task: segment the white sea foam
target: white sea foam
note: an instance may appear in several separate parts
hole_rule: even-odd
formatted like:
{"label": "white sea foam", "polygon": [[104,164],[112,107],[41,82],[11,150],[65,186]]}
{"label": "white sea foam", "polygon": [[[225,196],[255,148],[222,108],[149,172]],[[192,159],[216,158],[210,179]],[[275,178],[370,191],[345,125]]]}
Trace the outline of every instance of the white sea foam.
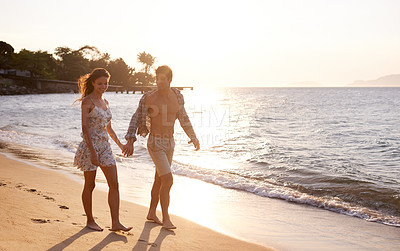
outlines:
{"label": "white sea foam", "polygon": [[392,226],[400,227],[400,217],[390,216],[374,210],[359,206],[354,203],[346,202],[339,198],[327,196],[319,197],[304,193],[285,186],[278,185],[267,182],[244,177],[220,170],[206,169],[181,163],[175,161],[173,167],[173,173],[179,175],[195,178],[203,181],[231,189],[236,189],[248,192],[265,197],[282,199],[287,201],[314,206],[335,212],[368,220],[368,221],[381,223]]}

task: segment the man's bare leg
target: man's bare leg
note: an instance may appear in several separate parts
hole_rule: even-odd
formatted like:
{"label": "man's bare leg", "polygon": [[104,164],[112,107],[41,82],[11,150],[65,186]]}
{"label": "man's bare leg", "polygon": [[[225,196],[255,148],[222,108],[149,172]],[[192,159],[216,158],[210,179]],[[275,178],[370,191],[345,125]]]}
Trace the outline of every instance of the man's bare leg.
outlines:
{"label": "man's bare leg", "polygon": [[162,225],[162,224],[161,220],[157,217],[156,212],[157,206],[160,199],[160,193],[161,181],[159,177],[158,176],[157,172],[156,172],[153,185],[151,192],[151,200],[149,209],[147,217],[147,220],[153,221],[158,224]]}
{"label": "man's bare leg", "polygon": [[97,231],[103,231],[103,230],[95,221],[92,212],[92,194],[95,187],[95,183],[96,171],[85,171],[84,174],[85,181],[84,188],[82,194],[82,201],[87,218],[87,222],[86,226],[91,229]]}
{"label": "man's bare leg", "polygon": [[172,186],[173,182],[173,178],[172,173],[167,173],[169,174],[162,175],[160,178],[161,182],[160,195],[160,202],[162,210],[163,220],[163,227],[167,229],[174,229],[176,228],[171,221],[170,218],[168,211],[169,204],[170,200],[170,190]]}

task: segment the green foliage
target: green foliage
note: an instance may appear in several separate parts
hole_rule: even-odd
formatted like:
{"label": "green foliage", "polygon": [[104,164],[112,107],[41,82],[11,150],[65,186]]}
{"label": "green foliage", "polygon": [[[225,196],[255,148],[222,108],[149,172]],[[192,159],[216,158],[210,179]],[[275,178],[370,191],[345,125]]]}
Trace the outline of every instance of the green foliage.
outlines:
{"label": "green foliage", "polygon": [[150,54],[143,51],[137,55],[138,59],[138,61],[144,65],[144,70],[146,74],[150,72],[149,71],[153,65],[155,61],[156,58],[154,57]]}
{"label": "green foliage", "polygon": [[31,77],[38,77],[52,79],[56,79],[56,73],[57,65],[56,61],[53,56],[46,51],[38,51],[34,52],[24,49],[18,53],[14,54],[11,62],[11,66],[20,70],[26,70],[31,72]]}
{"label": "green foliage", "polygon": [[155,76],[152,75],[148,73],[144,72],[136,72],[133,76],[133,80],[137,85],[141,85],[145,86],[154,85],[155,81]]}
{"label": "green foliage", "polygon": [[109,66],[110,58],[110,54],[106,53],[102,54],[101,55],[101,56],[90,61],[90,67],[91,69],[100,68],[107,68],[108,64]]}
{"label": "green foliage", "polygon": [[118,58],[109,62],[107,68],[111,75],[110,84],[123,86],[127,87],[131,84],[133,84],[132,79],[132,75],[134,71],[134,69],[130,67],[126,64],[122,58]]}
{"label": "green foliage", "polygon": [[0,68],[6,69],[11,67],[17,69],[30,71],[33,77],[64,80],[71,81],[75,81],[81,76],[90,72],[95,68],[106,68],[111,74],[110,84],[124,86],[128,88],[133,85],[154,85],[155,81],[155,76],[150,73],[156,58],[148,53],[144,52],[138,54],[138,61],[143,64],[143,72],[135,72],[135,69],[127,65],[122,58],[111,60],[110,54],[106,53],[101,53],[97,47],[86,45],[76,50],[66,47],[58,47],[55,49],[54,56],[46,51],[31,51],[24,49],[18,53],[14,53],[13,47],[7,43],[0,41]]}
{"label": "green foliage", "polygon": [[57,75],[60,79],[64,80],[75,81],[81,76],[89,72],[90,72],[89,64],[89,60],[84,57],[84,52],[81,50],[73,50],[67,47],[57,47],[55,50],[55,54],[58,58],[59,56]]}
{"label": "green foliage", "polygon": [[14,52],[14,48],[9,44],[3,41],[0,41],[0,69],[6,69],[10,67],[9,63],[12,57]]}
{"label": "green foliage", "polygon": [[150,85],[154,85],[155,81],[155,76],[150,73],[150,71],[152,68],[156,58],[154,57],[150,54],[143,51],[137,55],[138,61],[139,62],[143,64],[143,68],[144,72],[136,72],[133,76],[133,80],[135,84],[140,85],[148,86]]}

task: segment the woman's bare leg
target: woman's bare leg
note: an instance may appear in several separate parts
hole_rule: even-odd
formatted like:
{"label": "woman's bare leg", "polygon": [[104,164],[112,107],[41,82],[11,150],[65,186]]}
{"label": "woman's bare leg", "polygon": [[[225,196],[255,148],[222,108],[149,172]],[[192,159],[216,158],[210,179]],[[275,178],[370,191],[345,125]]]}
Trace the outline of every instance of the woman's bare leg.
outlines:
{"label": "woman's bare leg", "polygon": [[128,231],[132,229],[132,227],[126,227],[121,224],[119,220],[119,206],[120,202],[119,191],[118,179],[116,166],[112,166],[110,167],[101,167],[102,170],[106,178],[109,187],[108,200],[109,205],[110,209],[112,222],[112,226],[111,231],[116,231],[120,230],[124,231]]}
{"label": "woman's bare leg", "polygon": [[82,194],[82,200],[84,208],[87,218],[87,222],[86,226],[91,229],[98,231],[103,231],[103,229],[95,222],[92,211],[92,196],[95,185],[96,171],[85,171],[84,174],[85,181],[84,188]]}

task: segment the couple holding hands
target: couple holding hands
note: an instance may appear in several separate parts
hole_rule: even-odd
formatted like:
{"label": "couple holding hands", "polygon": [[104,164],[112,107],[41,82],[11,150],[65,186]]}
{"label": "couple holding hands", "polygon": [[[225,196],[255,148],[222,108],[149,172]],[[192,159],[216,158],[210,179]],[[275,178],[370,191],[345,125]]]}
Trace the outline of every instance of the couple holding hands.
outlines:
{"label": "couple holding hands", "polygon": [[[196,150],[200,150],[200,145],[185,109],[183,96],[177,89],[169,87],[172,80],[172,71],[169,66],[164,65],[157,68],[156,73],[157,89],[144,94],[140,100],[137,110],[133,115],[125,138],[127,142],[124,146],[118,138],[111,125],[112,116],[108,101],[101,96],[107,91],[110,75],[107,70],[100,68],[95,69],[89,74],[83,76],[78,80],[79,90],[83,96],[77,101],[81,101],[82,117],[82,140],[75,154],[74,165],[84,172],[85,183],[82,195],[82,200],[87,219],[87,228],[99,231],[104,230],[95,222],[92,212],[92,195],[95,185],[96,169],[100,167],[106,178],[109,187],[108,202],[110,208],[112,223],[111,231],[129,231],[133,227],[126,227],[119,221],[119,207],[120,201],[116,163],[108,139],[109,135],[119,147],[125,156],[132,156],[134,149],[134,143],[136,139],[136,134],[145,137],[149,134],[147,149],[156,167],[154,181],[151,192],[151,200],[147,219],[159,224],[168,229],[175,229],[168,212],[170,197],[169,193],[173,183],[173,177],[171,171],[171,167],[175,143],[173,135],[176,118],[190,139],[189,143],[193,143]],[[155,211],[160,201],[162,212],[162,222],[157,216]],[[149,129],[147,123],[149,118],[150,124]]]}

